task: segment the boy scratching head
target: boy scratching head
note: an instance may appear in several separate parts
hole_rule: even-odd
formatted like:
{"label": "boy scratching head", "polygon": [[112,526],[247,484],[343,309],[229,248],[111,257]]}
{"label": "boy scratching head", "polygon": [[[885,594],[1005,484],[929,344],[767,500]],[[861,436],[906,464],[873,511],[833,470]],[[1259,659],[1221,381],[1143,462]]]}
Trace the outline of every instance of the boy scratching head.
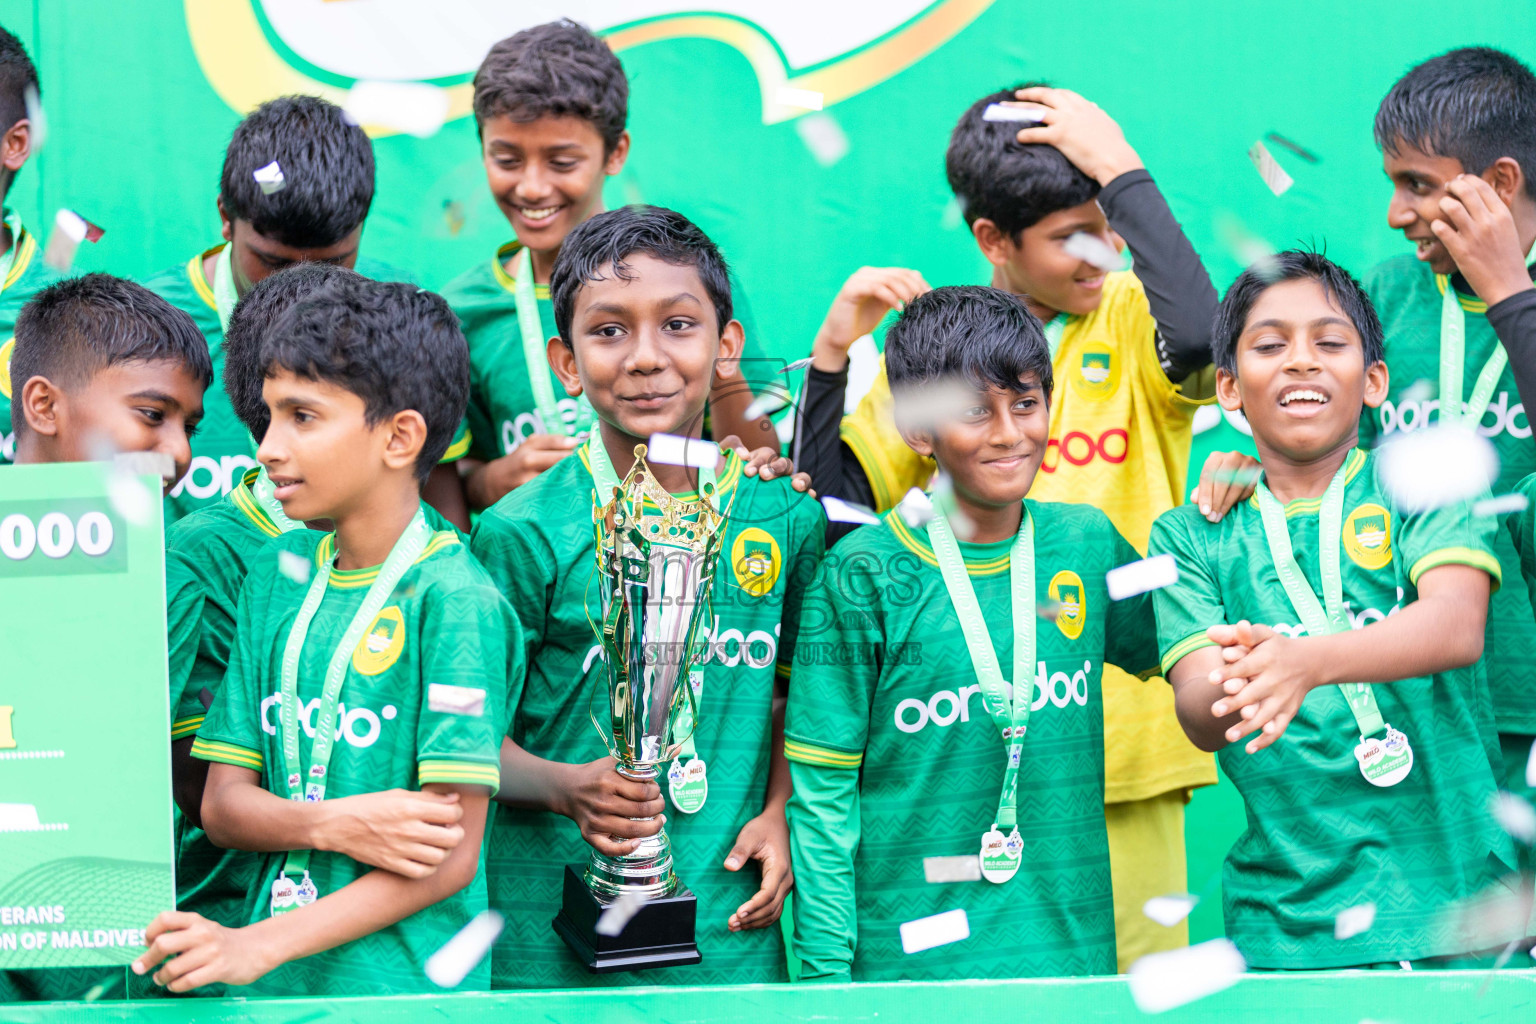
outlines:
{"label": "boy scratching head", "polygon": [[138,284],[106,274],[92,273],[57,283],[40,292],[19,312],[10,369],[15,398],[11,413],[18,463],[87,461],[108,452],[162,452],[175,462],[175,474],[166,483],[167,489],[184,475],[191,461],[190,438],[203,414],[203,394],[213,375],[207,343],[189,315]]}
{"label": "boy scratching head", "polygon": [[[262,104],[238,125],[227,148],[221,174],[218,204],[224,238],[231,244],[236,293],[241,295],[267,276],[294,263],[307,261],[335,263],[350,269],[356,262],[363,225],[373,199],[375,166],[371,143],[362,128],[347,121],[340,107],[314,96],[287,96]],[[275,162],[281,171],[282,187],[268,194],[254,173]]]}
{"label": "boy scratching head", "polygon": [[489,186],[497,203],[522,245],[547,258],[546,268],[571,230],[601,209],[604,179],[622,170],[631,140],[626,130],[628,85],[622,65],[609,47],[583,26],[563,18],[518,33],[493,45],[474,77],[473,105]]}
{"label": "boy scratching head", "polygon": [[[916,452],[933,458],[953,482],[954,494],[964,513],[976,508],[999,509],[1017,505],[1027,495],[1046,452],[1049,434],[1049,399],[1053,384],[1050,351],[1039,322],[1016,296],[988,286],[939,287],[914,299],[888,331],[885,354],[896,414],[904,424],[903,437]],[[935,423],[916,428],[929,394],[958,386],[964,389],[965,401],[937,398],[936,404],[949,406]]]}
{"label": "boy scratching head", "polygon": [[[270,419],[257,454],[287,515],[296,520],[332,519],[342,535],[344,521],[413,513],[419,502],[419,486],[445,452],[463,416],[469,385],[468,350],[456,318],[442,297],[409,284],[372,282],[355,275],[340,275],[281,313],[261,340],[261,370],[265,380],[263,392]],[[337,545],[347,551],[344,536]]]}
{"label": "boy scratching head", "polygon": [[571,397],[586,394],[614,451],[659,432],[699,437],[717,362],[737,358],[744,338],[741,324],[732,318],[731,289],[726,262],[714,243],[684,215],[655,206],[629,206],[595,216],[572,232],[562,248],[551,279],[551,293],[558,336],[548,344],[550,364]]}
{"label": "boy scratching head", "polygon": [[[1450,51],[1416,66],[1395,84],[1378,107],[1374,126],[1375,142],[1383,150],[1384,168],[1394,187],[1388,214],[1389,225],[1416,244],[1418,258],[1443,275],[1455,272],[1458,266],[1445,240],[1484,201],[1468,195],[1472,189],[1507,206],[1521,240],[1536,237],[1536,118],[1536,76],[1521,62],[1497,48],[1470,47]],[[1470,178],[1480,178],[1489,188],[1477,188]]]}
{"label": "boy scratching head", "polygon": [[1079,315],[1095,310],[1101,299],[1106,271],[1066,252],[1064,242],[1074,233],[1087,233],[1112,246],[1116,241],[1096,200],[1101,186],[1052,145],[1018,143],[1019,123],[984,121],[984,112],[990,104],[1014,101],[1016,90],[1036,87],[1040,83],[1028,83],[980,98],[963,114],[952,133],[946,156],[946,176],[977,242],[994,269],[994,285],[1028,297],[1049,310]]}
{"label": "boy scratching head", "polygon": [[234,412],[259,444],[271,418],[263,397],[265,379],[261,342],[275,320],[288,308],[332,280],[360,278],[355,272],[335,264],[302,262],[264,279],[239,299],[232,313],[222,348],[224,358],[223,385]]}
{"label": "boy scratching head", "polygon": [[1318,253],[1292,250],[1279,253],[1270,264],[1245,271],[1232,284],[1217,311],[1212,333],[1213,354],[1217,368],[1217,398],[1224,410],[1243,410],[1264,463],[1277,457],[1293,465],[1308,464],[1357,446],[1361,407],[1378,407],[1387,396],[1388,376],[1381,323],[1362,287],[1348,272]]}
{"label": "boy scratching head", "polygon": [[31,154],[33,139],[26,99],[28,90],[39,95],[40,87],[36,68],[19,39],[5,28],[0,27],[0,133],[0,194],[0,202],[7,195],[14,178]]}

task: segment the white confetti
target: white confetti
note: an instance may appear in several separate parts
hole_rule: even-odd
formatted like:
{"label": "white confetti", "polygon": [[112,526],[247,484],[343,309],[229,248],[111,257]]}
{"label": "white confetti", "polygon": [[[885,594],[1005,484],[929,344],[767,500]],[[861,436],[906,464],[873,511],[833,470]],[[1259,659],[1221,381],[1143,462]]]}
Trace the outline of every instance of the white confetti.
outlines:
{"label": "white confetti", "polygon": [[831,496],[822,496],[821,501],[829,521],[869,525],[874,525],[880,523],[880,517],[872,510],[864,506]]}
{"label": "white confetti", "polygon": [[278,161],[274,160],[270,163],[253,171],[253,178],[260,187],[263,195],[270,195],[283,190],[286,186],[286,180]]}
{"label": "white confetti", "polygon": [[1529,500],[1524,494],[1513,493],[1498,496],[1475,503],[1472,507],[1473,516],[1495,518],[1524,511],[1529,505]]}
{"label": "white confetti", "polygon": [[312,565],[310,560],[292,551],[280,550],[278,554],[278,567],[281,574],[300,585],[305,585],[309,583],[312,573]]}
{"label": "white confetti", "polygon": [[397,81],[359,80],[350,89],[342,107],[349,120],[361,126],[388,129],[423,138],[436,134],[445,122],[450,106],[450,96],[444,89],[426,83]]}
{"label": "white confetti", "polygon": [[898,512],[907,526],[914,528],[924,528],[934,517],[935,513],[931,499],[920,488],[912,487],[897,506]]}
{"label": "white confetti", "polygon": [[1219,938],[1185,948],[1143,956],[1132,964],[1128,979],[1133,999],[1142,1013],[1160,1013],[1217,993],[1237,983],[1244,973],[1246,963],[1235,945],[1229,939]]}
{"label": "white confetti", "polygon": [[1491,442],[1474,431],[1458,425],[1437,425],[1395,436],[1376,450],[1376,472],[1383,487],[1404,512],[1422,512],[1477,498],[1493,484],[1499,472],[1499,458]]}
{"label": "white confetti", "polygon": [[978,881],[982,878],[979,856],[973,854],[968,855],[925,857],[923,863],[926,883],[939,884]]}
{"label": "white confetti", "polygon": [[795,122],[795,129],[801,140],[817,162],[824,167],[833,166],[845,157],[851,149],[850,141],[840,125],[829,113],[817,112],[798,118]]}
{"label": "white confetti", "polygon": [[48,120],[37,89],[35,85],[29,84],[24,89],[23,96],[26,116],[30,124],[30,156],[36,156],[43,148],[48,138]]}
{"label": "white confetti", "polygon": [[954,499],[953,479],[941,471],[936,476],[932,492],[932,502],[937,506],[941,506],[948,510],[944,516],[957,540],[969,541],[976,533],[975,524],[957,508]]}
{"label": "white confetti", "polygon": [[1476,895],[1448,906],[1433,925],[1455,936],[1457,945],[1464,949],[1487,949],[1503,945],[1512,939],[1526,935],[1533,904],[1529,895],[1530,877],[1510,875],[1492,884]]}
{"label": "white confetti", "polygon": [[927,433],[958,419],[977,402],[976,389],[958,378],[938,378],[919,385],[903,385],[892,389],[893,412],[898,430],[913,433]]}
{"label": "white confetti", "polygon": [[1199,897],[1191,894],[1172,894],[1150,898],[1143,906],[1143,915],[1165,927],[1174,927],[1186,919],[1199,902]]}
{"label": "white confetti", "polygon": [[173,456],[168,453],[155,451],[119,452],[112,456],[113,470],[135,476],[149,475],[164,481],[174,480],[175,464]]}
{"label": "white confetti", "polygon": [[788,389],[782,385],[770,384],[762,393],[754,397],[743,416],[749,420],[774,414],[787,407],[792,402],[792,397]]}
{"label": "white confetti", "polygon": [[658,433],[649,437],[646,459],[653,463],[686,466],[696,468],[713,468],[717,466],[720,456],[719,446],[712,442],[690,437]]}
{"label": "white confetti", "polygon": [[1278,163],[1263,142],[1255,142],[1247,153],[1261,177],[1274,195],[1279,196],[1286,192],[1294,184],[1294,180]]}
{"label": "white confetti", "polygon": [[1085,232],[1074,232],[1062,244],[1063,251],[1068,255],[1088,263],[1107,272],[1115,272],[1125,269],[1125,260],[1123,254],[1101,239]]}
{"label": "white confetti", "polygon": [[1106,584],[1110,599],[1116,601],[1172,585],[1178,581],[1178,569],[1173,555],[1165,553],[1117,567],[1106,574]]}
{"label": "white confetti", "polygon": [[1335,939],[1341,941],[1350,939],[1367,931],[1373,926],[1377,910],[1374,901],[1346,908],[1335,917]]}
{"label": "white confetti", "polygon": [[1536,809],[1525,799],[1513,793],[1499,791],[1491,800],[1490,811],[1497,822],[1511,837],[1528,846],[1536,845]]}
{"label": "white confetti", "polygon": [[1425,378],[1420,378],[1403,391],[1398,405],[1412,403],[1416,405],[1435,400],[1438,393],[1438,387],[1435,381]]}
{"label": "white confetti", "polygon": [[1525,772],[1526,785],[1536,790],[1536,742],[1533,742],[1527,761]]}
{"label": "white confetti", "polygon": [[1276,258],[1277,249],[1265,239],[1251,231],[1238,219],[1227,214],[1220,214],[1216,222],[1216,228],[1223,246],[1240,266],[1253,272],[1263,281],[1272,282],[1278,279],[1279,270]]}
{"label": "white confetti", "polygon": [[902,923],[899,928],[903,951],[908,955],[970,938],[970,931],[966,914],[963,909],[957,909]]}
{"label": "white confetti", "polygon": [[107,497],[110,505],[122,518],[133,525],[140,526],[148,524],[152,518],[154,505],[159,495],[150,491],[137,476],[128,473],[111,472],[107,480]]}
{"label": "white confetti", "polygon": [[428,958],[424,966],[425,976],[440,988],[455,988],[488,955],[495,941],[504,928],[504,919],[498,911],[488,909],[479,913],[447,942]]}
{"label": "white confetti", "polygon": [[813,111],[821,111],[824,106],[824,97],[822,93],[817,91],[787,86],[780,86],[776,91],[776,102],[781,105],[800,108]]}
{"label": "white confetti", "polygon": [[429,710],[433,712],[463,716],[477,717],[483,714],[486,693],[485,689],[448,684],[431,683],[428,690]]}
{"label": "white confetti", "polygon": [[49,267],[61,273],[66,273],[70,270],[78,247],[85,239],[90,228],[85,220],[71,210],[61,208],[57,213],[43,253],[43,261]]}
{"label": "white confetti", "polygon": [[595,932],[600,935],[613,937],[620,935],[629,922],[645,904],[646,900],[644,896],[633,892],[626,892],[605,908],[594,927]]}
{"label": "white confetti", "polygon": [[784,373],[788,373],[803,369],[810,366],[813,361],[813,357],[808,356],[785,365],[780,372]]}
{"label": "white confetti", "polygon": [[985,109],[983,115],[983,121],[1028,124],[1040,124],[1044,122],[1044,115],[1049,108],[1039,104],[1002,102],[989,104]]}

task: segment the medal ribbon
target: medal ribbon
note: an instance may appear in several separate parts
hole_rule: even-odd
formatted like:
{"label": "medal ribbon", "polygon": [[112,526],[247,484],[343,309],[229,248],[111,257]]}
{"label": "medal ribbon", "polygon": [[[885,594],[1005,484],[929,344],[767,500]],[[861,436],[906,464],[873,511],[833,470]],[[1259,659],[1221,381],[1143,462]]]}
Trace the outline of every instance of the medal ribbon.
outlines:
{"label": "medal ribbon", "polygon": [[548,337],[543,328],[536,297],[531,252],[526,246],[521,248],[517,256],[514,284],[518,323],[524,351],[526,368],[536,407],[544,432],[552,435],[569,436],[589,428],[592,418],[589,404],[584,396],[578,399],[577,424],[567,424],[558,407],[550,375],[547,350]]}
{"label": "medal ribbon", "polygon": [[[314,729],[314,738],[309,761],[310,771],[317,767],[322,771],[310,777],[309,792],[315,801],[323,800],[328,780],[328,768],[337,734],[339,698],[353,651],[390,596],[397,583],[421,553],[434,534],[419,508],[391,551],[330,658]],[[306,800],[306,772],[300,753],[300,710],[297,689],[299,659],[312,621],[324,597],[335,557],[315,574],[296,619],[288,634],[281,665],[279,730],[281,734],[284,780],[290,800]],[[283,870],[287,875],[306,871],[311,851],[290,851]]]}
{"label": "medal ribbon", "polygon": [[1013,831],[1017,823],[1017,786],[1023,739],[1028,725],[1035,674],[1035,599],[1033,526],[1028,507],[1024,507],[1019,532],[1010,553],[1010,581],[1014,635],[1012,692],[1006,685],[993,644],[953,532],[944,514],[937,514],[929,525],[930,540],[950,599],[958,617],[987,712],[1001,732],[1008,754],[994,828]]}
{"label": "medal ribbon", "polygon": [[[1461,423],[1474,430],[1478,428],[1490,402],[1493,391],[1508,362],[1508,354],[1502,343],[1496,339],[1493,352],[1478,375],[1471,396],[1462,402],[1465,355],[1465,315],[1449,275],[1436,275],[1443,287],[1441,319],[1440,354],[1439,421],[1444,424]],[[1528,268],[1536,259],[1536,243],[1524,257]]]}
{"label": "medal ribbon", "polygon": [[304,525],[287,517],[280,502],[275,498],[274,487],[267,475],[266,470],[262,468],[253,482],[250,489],[253,497],[258,504],[269,516],[274,524],[285,534]]}
{"label": "medal ribbon", "polygon": [[[593,431],[585,445],[595,484],[595,508],[611,502],[613,491],[622,484],[600,437],[600,431]],[[687,730],[679,748],[678,757],[691,759],[697,755],[693,738],[696,706],[702,699],[703,687],[702,683],[692,694],[677,722],[678,731]],[[714,466],[698,467],[698,494],[703,495],[707,486],[713,494],[717,508],[721,498],[718,491],[717,474]],[[692,678],[683,681],[692,691]]]}
{"label": "medal ribbon", "polygon": [[[1324,599],[1321,604],[1295,559],[1283,506],[1262,481],[1256,491],[1268,546],[1280,580],[1295,611],[1310,635],[1318,636],[1347,631],[1351,628],[1343,606],[1341,564],[1343,504],[1348,459],[1330,481],[1322,500],[1319,521],[1319,554]],[[1383,730],[1385,726],[1370,683],[1347,683],[1338,685],[1356,721],[1362,738]]]}
{"label": "medal ribbon", "polygon": [[0,256],[0,292],[3,292],[6,278],[8,277],[22,243],[24,230],[19,214],[6,208],[3,219],[5,226],[9,232],[11,240],[11,244],[4,254]]}
{"label": "medal ribbon", "polygon": [[232,241],[223,247],[215,262],[213,286],[216,308],[222,332],[227,332],[230,319],[238,299],[232,268]]}

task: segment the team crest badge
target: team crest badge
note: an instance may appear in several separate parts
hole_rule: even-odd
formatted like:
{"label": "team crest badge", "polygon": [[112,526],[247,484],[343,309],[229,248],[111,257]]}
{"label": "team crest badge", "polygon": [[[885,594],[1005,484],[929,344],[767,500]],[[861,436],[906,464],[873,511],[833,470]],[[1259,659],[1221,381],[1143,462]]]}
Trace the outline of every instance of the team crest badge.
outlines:
{"label": "team crest badge", "polygon": [[394,665],[402,653],[405,639],[405,626],[402,613],[398,606],[390,606],[381,610],[369,626],[354,651],[352,663],[354,669],[364,675],[379,675]]}
{"label": "team crest badge", "polygon": [[1070,375],[1072,386],[1085,398],[1100,399],[1107,398],[1115,392],[1119,379],[1118,367],[1109,348],[1101,343],[1090,342],[1080,350],[1079,363]]}
{"label": "team crest badge", "polygon": [[773,588],[779,577],[782,565],[781,552],[776,540],[764,530],[754,527],[743,530],[734,541],[731,552],[731,565],[737,581],[742,589],[753,596],[760,597],[766,596]]}
{"label": "team crest badge", "polygon": [[1368,503],[1357,507],[1347,516],[1343,525],[1343,544],[1348,555],[1357,565],[1369,570],[1376,570],[1387,566],[1392,561],[1392,529],[1390,512],[1379,504]]}
{"label": "team crest badge", "polygon": [[1051,579],[1048,589],[1048,597],[1057,603],[1058,607],[1055,624],[1068,639],[1076,639],[1081,635],[1086,619],[1086,597],[1082,581],[1076,573],[1069,570],[1062,570]]}
{"label": "team crest badge", "polygon": [[[0,346],[0,395],[8,399],[12,398],[13,387],[10,378],[10,363],[15,341],[14,336]],[[0,425],[0,432],[4,431],[8,425]]]}

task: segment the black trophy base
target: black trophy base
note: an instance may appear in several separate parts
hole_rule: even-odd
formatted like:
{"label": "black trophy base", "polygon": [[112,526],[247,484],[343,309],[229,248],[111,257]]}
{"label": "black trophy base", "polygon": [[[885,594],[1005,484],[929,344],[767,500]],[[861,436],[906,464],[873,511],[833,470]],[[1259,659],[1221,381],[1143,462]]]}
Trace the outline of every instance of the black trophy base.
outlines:
{"label": "black trophy base", "polygon": [[683,886],[673,896],[651,900],[644,904],[618,936],[607,936],[596,933],[596,924],[605,907],[584,882],[584,866],[567,865],[564,876],[562,909],[552,922],[554,929],[589,971],[599,974],[698,964],[702,960],[695,941],[696,896]]}

